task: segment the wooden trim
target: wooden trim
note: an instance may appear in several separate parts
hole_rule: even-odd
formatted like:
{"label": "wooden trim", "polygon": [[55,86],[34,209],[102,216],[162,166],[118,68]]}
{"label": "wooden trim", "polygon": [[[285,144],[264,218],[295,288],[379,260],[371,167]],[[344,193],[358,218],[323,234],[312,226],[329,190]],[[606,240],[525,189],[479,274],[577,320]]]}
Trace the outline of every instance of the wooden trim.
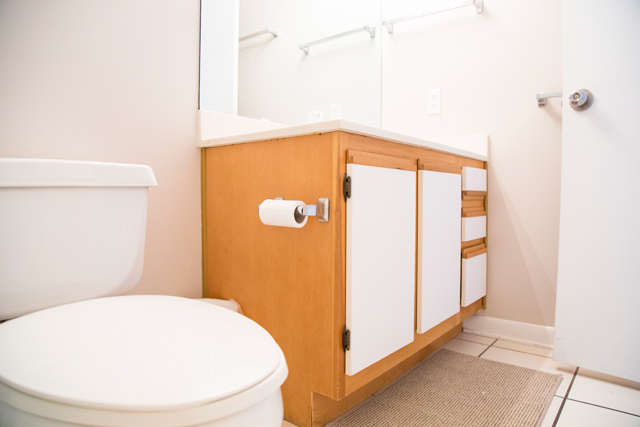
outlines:
{"label": "wooden trim", "polygon": [[462,217],[472,217],[487,216],[487,212],[483,210],[484,211],[467,211],[462,213]]}
{"label": "wooden trim", "polygon": [[416,171],[417,165],[417,159],[409,159],[389,156],[380,154],[348,149],[346,156],[346,163],[388,168],[393,169],[397,169],[411,171]]}
{"label": "wooden trim", "polygon": [[484,249],[485,247],[484,243],[477,245],[462,249],[462,256],[464,257],[468,254],[474,252]]}
{"label": "wooden trim", "polygon": [[[426,337],[429,333],[428,340],[421,341],[422,348],[417,349],[413,348],[410,354],[401,361],[397,361],[386,370],[357,389],[352,390],[350,394],[338,401],[329,398],[317,393],[312,393],[312,426],[317,427],[323,426],[351,409],[393,381],[436,350],[462,332],[462,322],[480,310],[482,306],[482,298],[467,307],[462,307],[459,313],[424,334],[418,335]],[[380,363],[413,345],[413,343],[389,356]],[[437,333],[430,334],[435,328],[439,329]],[[451,321],[456,317],[458,321]]]}
{"label": "wooden trim", "polygon": [[332,353],[333,361],[332,382],[334,386],[332,398],[336,400],[343,398],[345,387],[345,355],[342,345],[342,338],[343,328],[346,323],[346,312],[345,307],[346,299],[346,202],[342,194],[343,178],[346,172],[347,158],[344,154],[347,150],[348,144],[347,134],[340,132],[334,132],[332,140],[333,158],[338,160],[332,164],[335,169],[332,172],[336,183],[332,185],[335,193],[331,213],[334,217],[329,220],[335,221],[333,240],[334,240],[334,275],[335,281],[332,286],[333,298],[333,345]]}
{"label": "wooden trim", "polygon": [[468,254],[463,254],[463,258],[465,259],[469,259],[485,253],[487,253],[488,249],[486,248],[481,249],[476,251],[466,253]]}
{"label": "wooden trim", "polygon": [[462,200],[467,201],[475,200],[479,200],[484,201],[485,197],[486,196],[475,196],[463,194],[466,192],[463,192],[462,195]]}
{"label": "wooden trim", "polygon": [[438,151],[424,147],[406,145],[386,140],[343,132],[339,132],[347,136],[349,149],[357,150],[369,153],[376,153],[401,158],[409,159],[413,160],[418,159],[422,159],[444,163],[455,164],[461,167],[466,166],[478,168],[484,168],[487,162],[468,158],[453,154]]}
{"label": "wooden trim", "polygon": [[485,245],[486,243],[485,238],[481,238],[477,239],[464,242],[461,242],[461,250],[463,250],[467,248],[469,248],[480,245]]}
{"label": "wooden trim", "polygon": [[399,364],[364,387],[351,394],[340,401],[336,401],[317,393],[312,393],[312,427],[321,427],[332,421],[356,406],[403,374],[462,332],[462,325],[460,324],[414,355],[410,358]]}
{"label": "wooden trim", "polygon": [[201,241],[202,253],[201,257],[202,267],[201,265],[202,273],[202,298],[208,298],[207,273],[207,220],[206,197],[206,156],[205,149],[201,148],[200,152],[201,160]]}
{"label": "wooden trim", "polygon": [[381,375],[413,354],[434,341],[443,334],[472,315],[479,310],[480,304],[474,311],[475,303],[469,306],[461,308],[461,312],[454,315],[433,328],[422,334],[414,333],[414,341],[401,349],[352,376],[346,376],[345,381],[345,394],[349,395]]}
{"label": "wooden trim", "polygon": [[462,192],[463,196],[467,196],[471,197],[476,196],[481,196],[483,197],[487,195],[489,193],[486,191],[464,191]]}
{"label": "wooden trim", "polygon": [[461,166],[457,164],[453,163],[421,159],[418,159],[418,170],[423,170],[457,174],[461,174]]}
{"label": "wooden trim", "polygon": [[477,212],[486,212],[484,206],[463,206],[462,209],[462,213]]}

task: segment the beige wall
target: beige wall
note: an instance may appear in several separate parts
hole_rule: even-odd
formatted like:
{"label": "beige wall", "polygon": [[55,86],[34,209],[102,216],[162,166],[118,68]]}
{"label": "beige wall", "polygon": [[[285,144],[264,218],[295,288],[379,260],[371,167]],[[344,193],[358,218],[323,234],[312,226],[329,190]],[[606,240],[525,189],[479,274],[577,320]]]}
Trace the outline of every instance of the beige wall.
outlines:
{"label": "beige wall", "polygon": [[[395,25],[395,33],[383,40],[383,74],[382,127],[427,137],[486,133],[490,135],[489,149],[488,296],[486,315],[504,319],[547,326],[554,326],[559,223],[561,139],[561,108],[559,99],[550,99],[546,108],[537,107],[535,93],[560,91],[562,87],[561,2],[556,0],[539,0],[535,4],[509,0],[484,1],[484,13],[476,15],[471,6]],[[427,2],[416,0],[388,1],[388,17],[409,15],[412,2],[416,9]],[[427,90],[438,88],[442,90],[442,115],[427,115]]]}
{"label": "beige wall", "polygon": [[199,0],[141,0],[136,1],[112,0],[86,1],[4,0],[0,3],[0,156],[88,160],[145,164],[151,166],[160,186],[150,189],[145,265],[141,283],[130,293],[141,294],[165,294],[192,297],[201,297],[200,153],[196,146],[198,89]]}

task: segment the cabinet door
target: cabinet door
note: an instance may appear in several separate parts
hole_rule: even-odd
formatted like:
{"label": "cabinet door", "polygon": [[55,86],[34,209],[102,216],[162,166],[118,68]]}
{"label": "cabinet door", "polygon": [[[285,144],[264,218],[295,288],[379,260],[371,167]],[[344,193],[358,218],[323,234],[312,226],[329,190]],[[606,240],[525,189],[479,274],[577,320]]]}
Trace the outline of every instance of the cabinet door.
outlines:
{"label": "cabinet door", "polygon": [[347,171],[352,183],[351,197],[347,199],[346,248],[347,253],[346,274],[346,324],[351,333],[351,349],[346,352],[346,375],[352,375],[412,342],[414,337],[414,308],[415,276],[416,172],[353,164],[347,164]]}
{"label": "cabinet door", "polygon": [[461,175],[457,174],[420,170],[418,174],[418,260],[417,301],[417,333],[423,333],[460,311],[460,274],[461,204]]}

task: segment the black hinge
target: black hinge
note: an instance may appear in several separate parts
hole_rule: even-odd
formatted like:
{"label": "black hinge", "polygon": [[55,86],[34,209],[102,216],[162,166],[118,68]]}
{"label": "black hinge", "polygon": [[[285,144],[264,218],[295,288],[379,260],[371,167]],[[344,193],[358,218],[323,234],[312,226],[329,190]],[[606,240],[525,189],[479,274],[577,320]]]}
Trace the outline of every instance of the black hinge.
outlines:
{"label": "black hinge", "polygon": [[348,198],[352,197],[351,196],[351,177],[347,176],[347,173],[345,173],[343,181],[343,193],[345,201],[346,202]]}
{"label": "black hinge", "polygon": [[346,327],[346,325],[344,325],[343,333],[342,338],[343,348],[345,352],[349,350],[350,350],[350,332]]}

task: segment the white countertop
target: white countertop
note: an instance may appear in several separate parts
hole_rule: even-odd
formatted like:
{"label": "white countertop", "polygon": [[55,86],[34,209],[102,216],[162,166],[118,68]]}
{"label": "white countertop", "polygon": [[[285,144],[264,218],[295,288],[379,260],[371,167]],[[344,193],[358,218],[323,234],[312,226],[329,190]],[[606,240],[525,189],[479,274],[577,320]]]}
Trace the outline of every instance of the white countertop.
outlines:
{"label": "white countertop", "polygon": [[339,131],[377,138],[414,146],[418,146],[484,161],[488,161],[488,135],[476,135],[446,138],[438,138],[427,140],[359,123],[341,119],[291,126],[284,126],[279,128],[220,136],[215,138],[201,140],[198,146],[203,148],[290,137]]}

